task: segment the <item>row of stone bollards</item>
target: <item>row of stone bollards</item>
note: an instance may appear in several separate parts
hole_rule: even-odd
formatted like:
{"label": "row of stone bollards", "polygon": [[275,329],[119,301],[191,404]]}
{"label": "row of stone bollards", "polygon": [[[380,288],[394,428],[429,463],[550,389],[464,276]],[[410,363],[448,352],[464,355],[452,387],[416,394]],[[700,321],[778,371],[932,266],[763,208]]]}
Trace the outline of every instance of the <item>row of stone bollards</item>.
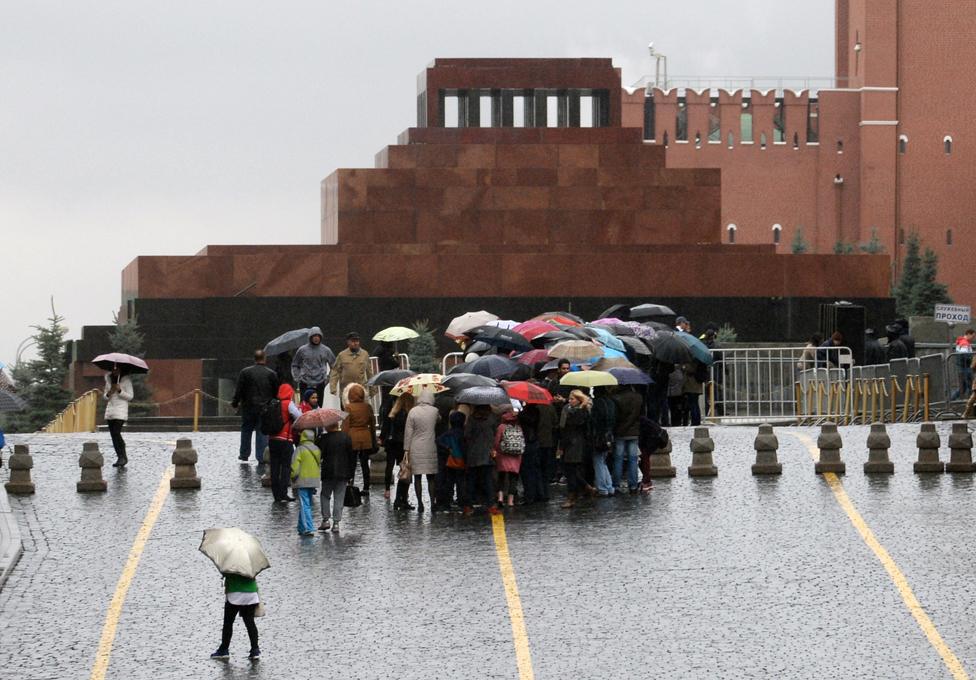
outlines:
{"label": "row of stone bollards", "polygon": [[[939,458],[941,439],[933,423],[923,423],[916,441],[919,456],[913,468],[916,473],[971,473],[976,471],[972,456],[973,440],[966,423],[954,423],[948,440],[950,460],[944,464]],[[843,441],[835,423],[823,423],[817,442],[819,460],[815,462],[815,473],[846,474],[846,465],[841,456]],[[782,466],[777,457],[779,443],[771,425],[761,424],[754,443],[757,458],[752,466],[752,475],[782,475]],[[894,474],[894,463],[888,458],[891,441],[883,423],[873,423],[867,439],[868,459],[863,468],[865,473]],[[707,427],[696,427],[690,445],[693,461],[687,470],[690,477],[718,476],[718,469],[713,460],[714,444]],[[676,477],[676,469],[671,462],[672,446],[670,440],[665,446],[649,456],[649,477],[654,478]]]}
{"label": "row of stone bollards", "polygon": [[[175,467],[174,476],[169,479],[170,489],[201,489],[201,482],[196,470],[198,455],[190,439],[184,438],[177,440],[171,461]],[[80,479],[76,485],[76,492],[107,492],[108,485],[102,474],[104,458],[96,442],[84,442],[79,460],[81,471]],[[14,448],[14,452],[8,460],[10,477],[4,488],[9,494],[20,495],[34,494],[35,488],[31,474],[33,460],[27,445],[17,444]]]}

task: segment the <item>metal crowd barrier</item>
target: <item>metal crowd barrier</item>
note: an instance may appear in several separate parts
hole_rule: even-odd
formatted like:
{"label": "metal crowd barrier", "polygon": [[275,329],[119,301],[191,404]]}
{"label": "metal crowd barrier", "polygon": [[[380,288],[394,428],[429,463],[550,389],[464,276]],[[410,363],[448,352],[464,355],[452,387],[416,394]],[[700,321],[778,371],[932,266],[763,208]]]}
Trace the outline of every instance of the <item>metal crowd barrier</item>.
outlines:
{"label": "metal crowd barrier", "polygon": [[98,390],[90,390],[73,401],[46,426],[41,430],[46,433],[62,433],[95,432],[99,392]]}

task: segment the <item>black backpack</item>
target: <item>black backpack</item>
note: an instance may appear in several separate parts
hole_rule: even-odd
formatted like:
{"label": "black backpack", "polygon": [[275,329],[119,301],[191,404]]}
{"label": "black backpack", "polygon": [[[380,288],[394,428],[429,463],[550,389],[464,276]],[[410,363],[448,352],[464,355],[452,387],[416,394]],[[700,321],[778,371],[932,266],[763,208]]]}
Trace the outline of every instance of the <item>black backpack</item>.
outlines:
{"label": "black backpack", "polygon": [[710,379],[710,371],[708,366],[701,362],[695,361],[694,371],[693,376],[696,381],[703,384],[708,382]]}
{"label": "black backpack", "polygon": [[272,398],[264,404],[261,410],[260,417],[260,429],[263,435],[274,436],[280,433],[285,425],[284,419],[282,415],[281,401],[276,398]]}

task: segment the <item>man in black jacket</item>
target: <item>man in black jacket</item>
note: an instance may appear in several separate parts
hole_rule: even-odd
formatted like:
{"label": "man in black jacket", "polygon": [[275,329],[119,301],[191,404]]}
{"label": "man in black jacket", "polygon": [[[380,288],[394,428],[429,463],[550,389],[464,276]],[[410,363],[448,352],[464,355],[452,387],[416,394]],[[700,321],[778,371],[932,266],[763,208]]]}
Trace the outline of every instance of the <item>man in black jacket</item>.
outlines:
{"label": "man in black jacket", "polygon": [[277,394],[279,383],[278,375],[266,365],[266,357],[263,350],[259,349],[254,352],[254,365],[244,369],[239,373],[236,389],[231,403],[235,410],[239,408],[242,421],[239,460],[243,463],[248,463],[251,451],[251,438],[253,432],[256,447],[255,458],[260,465],[263,461],[263,453],[268,444],[268,436],[262,433],[260,427],[260,419],[262,407]]}

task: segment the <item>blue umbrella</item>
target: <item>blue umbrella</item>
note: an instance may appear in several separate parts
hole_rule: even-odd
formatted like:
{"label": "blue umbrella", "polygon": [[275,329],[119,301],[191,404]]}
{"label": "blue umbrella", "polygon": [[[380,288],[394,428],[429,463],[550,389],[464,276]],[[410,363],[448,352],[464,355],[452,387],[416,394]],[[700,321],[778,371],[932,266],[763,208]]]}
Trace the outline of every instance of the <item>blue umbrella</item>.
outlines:
{"label": "blue umbrella", "polygon": [[635,368],[617,367],[615,368],[610,368],[608,372],[615,377],[620,385],[649,385],[655,383],[647,373]]}
{"label": "blue umbrella", "polygon": [[678,339],[682,341],[689,349],[696,360],[706,365],[710,365],[715,361],[708,347],[693,335],[682,331],[674,333]]}
{"label": "blue umbrella", "polygon": [[605,328],[598,326],[589,326],[587,328],[597,333],[597,342],[607,347],[624,352],[626,351],[624,343]]}

